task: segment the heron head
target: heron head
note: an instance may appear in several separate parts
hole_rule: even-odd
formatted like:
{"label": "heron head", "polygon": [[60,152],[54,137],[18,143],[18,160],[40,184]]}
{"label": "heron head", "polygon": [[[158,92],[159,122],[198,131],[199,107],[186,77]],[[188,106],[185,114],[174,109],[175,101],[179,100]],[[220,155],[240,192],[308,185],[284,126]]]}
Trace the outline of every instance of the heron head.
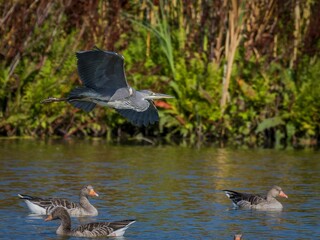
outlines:
{"label": "heron head", "polygon": [[139,91],[143,96],[144,99],[149,100],[161,99],[166,98],[174,98],[173,96],[165,94],[157,93],[155,93],[149,90],[142,90],[140,91]]}

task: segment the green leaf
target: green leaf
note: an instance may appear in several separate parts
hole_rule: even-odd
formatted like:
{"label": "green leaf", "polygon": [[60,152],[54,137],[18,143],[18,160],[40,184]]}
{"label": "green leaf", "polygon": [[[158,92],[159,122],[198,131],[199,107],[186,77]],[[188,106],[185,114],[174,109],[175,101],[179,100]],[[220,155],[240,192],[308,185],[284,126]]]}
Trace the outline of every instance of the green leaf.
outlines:
{"label": "green leaf", "polygon": [[259,133],[267,129],[275,127],[280,125],[284,125],[285,123],[282,119],[282,118],[278,116],[276,117],[265,119],[260,123],[259,124],[255,132],[255,133]]}

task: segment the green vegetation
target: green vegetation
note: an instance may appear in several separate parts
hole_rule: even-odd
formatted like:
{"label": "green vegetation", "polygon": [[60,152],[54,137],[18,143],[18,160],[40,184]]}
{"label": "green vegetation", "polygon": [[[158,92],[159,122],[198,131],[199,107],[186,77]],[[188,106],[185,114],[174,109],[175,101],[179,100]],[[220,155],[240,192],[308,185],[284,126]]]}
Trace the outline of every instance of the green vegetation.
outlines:
{"label": "green vegetation", "polygon": [[[320,34],[318,27],[320,23],[320,2],[312,0],[259,1],[227,0],[209,1],[205,0],[191,1],[140,1],[136,0],[120,1],[103,0],[77,1],[1,1],[0,9],[0,136],[31,136],[35,137],[58,136],[90,136],[114,139],[135,137],[142,133],[144,137],[164,137],[168,140],[181,140],[191,143],[206,141],[222,142],[227,141],[239,144],[272,146],[276,144],[311,145],[319,144],[320,134]],[[103,49],[121,53],[125,57],[128,82],[136,89],[148,89],[173,95],[175,99],[157,103],[160,114],[160,125],[139,129],[131,125],[113,110],[99,107],[87,114],[64,103],[41,105],[40,100],[52,96],[65,96],[74,87],[81,84],[76,69],[75,51],[91,49],[95,45]]]}

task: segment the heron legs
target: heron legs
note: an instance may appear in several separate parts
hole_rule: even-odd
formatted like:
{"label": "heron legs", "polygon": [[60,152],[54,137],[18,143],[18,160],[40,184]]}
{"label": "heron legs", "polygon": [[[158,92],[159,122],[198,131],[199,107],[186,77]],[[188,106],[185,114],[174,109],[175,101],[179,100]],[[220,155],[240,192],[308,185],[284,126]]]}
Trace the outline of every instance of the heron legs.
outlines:
{"label": "heron legs", "polygon": [[46,103],[59,102],[66,101],[69,99],[67,98],[59,98],[52,97],[45,99],[40,102],[40,103],[44,104],[42,103]]}

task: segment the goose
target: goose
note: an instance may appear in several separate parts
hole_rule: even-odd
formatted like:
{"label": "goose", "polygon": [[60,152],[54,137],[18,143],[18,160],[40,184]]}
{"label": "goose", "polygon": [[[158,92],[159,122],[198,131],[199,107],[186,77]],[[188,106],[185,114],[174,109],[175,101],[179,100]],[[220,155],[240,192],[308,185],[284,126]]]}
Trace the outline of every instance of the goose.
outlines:
{"label": "goose", "polygon": [[279,186],[273,186],[268,192],[266,196],[257,195],[244,193],[240,193],[235,191],[229,190],[223,190],[229,199],[232,201],[235,208],[251,209],[264,210],[272,209],[279,210],[283,208],[282,204],[278,201],[277,202],[276,197],[280,196],[281,197],[288,198],[288,197],[282,190]]}
{"label": "goose", "polygon": [[242,238],[242,234],[235,234],[234,236],[234,240],[241,240]]}
{"label": "goose", "polygon": [[99,237],[106,236],[119,237],[123,236],[126,230],[129,226],[135,222],[135,220],[126,220],[111,222],[96,222],[90,223],[83,225],[78,226],[77,228],[71,229],[71,219],[67,211],[62,207],[55,207],[51,212],[45,220],[45,221],[49,221],[53,220],[60,219],[61,223],[56,232],[59,235],[69,236],[82,237]]}
{"label": "goose", "polygon": [[88,196],[94,196],[98,197],[99,195],[96,193],[91,185],[87,185],[81,189],[80,194],[80,199],[79,203],[72,202],[66,199],[60,198],[43,198],[35,197],[27,195],[19,194],[18,195],[20,199],[24,200],[27,206],[32,213],[43,215],[47,214],[56,207],[62,207],[66,209],[70,215],[74,217],[85,216],[97,216],[98,212],[96,208],[89,203]]}

